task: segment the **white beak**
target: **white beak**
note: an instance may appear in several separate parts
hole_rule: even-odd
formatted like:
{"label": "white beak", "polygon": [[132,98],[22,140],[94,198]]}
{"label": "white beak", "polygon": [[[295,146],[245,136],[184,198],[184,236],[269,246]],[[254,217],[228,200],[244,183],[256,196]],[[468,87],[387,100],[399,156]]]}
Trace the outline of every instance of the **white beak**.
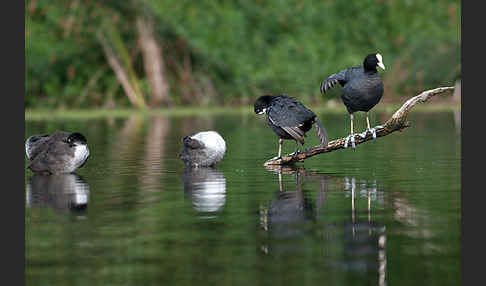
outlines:
{"label": "white beak", "polygon": [[378,53],[377,55],[376,53],[376,57],[378,61],[378,66],[384,70],[385,70],[385,67],[382,60],[382,55]]}
{"label": "white beak", "polygon": [[261,112],[257,113],[259,115],[264,114],[266,112],[266,108],[264,108]]}

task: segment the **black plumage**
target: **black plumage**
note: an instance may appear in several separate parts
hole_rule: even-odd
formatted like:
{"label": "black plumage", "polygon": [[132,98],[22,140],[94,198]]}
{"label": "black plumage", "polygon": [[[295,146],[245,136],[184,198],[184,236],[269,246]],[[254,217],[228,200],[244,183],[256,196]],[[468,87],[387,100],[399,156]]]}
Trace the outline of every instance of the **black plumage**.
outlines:
{"label": "black plumage", "polygon": [[[322,146],[327,146],[328,142],[328,136],[322,124],[314,113],[300,102],[285,94],[278,95],[265,95],[258,98],[254,105],[254,110],[256,114],[266,114],[267,122],[272,129],[279,137],[279,148],[278,157],[281,156],[282,139],[292,139],[304,146],[304,137],[314,124]],[[297,148],[295,152],[299,152]]]}
{"label": "black plumage", "polygon": [[206,167],[213,166],[223,158],[226,150],[226,143],[222,136],[217,131],[204,131],[191,134],[183,137],[183,148],[179,154],[179,156],[187,166],[198,167]]}
{"label": "black plumage", "polygon": [[370,128],[368,113],[382,98],[384,91],[383,83],[377,70],[377,66],[386,69],[382,61],[382,56],[378,53],[374,53],[366,56],[362,66],[352,67],[331,75],[327,79],[323,80],[320,87],[320,91],[324,93],[337,84],[342,85],[342,90],[341,97],[346,107],[351,119],[351,132],[346,141],[346,147],[348,140],[351,140],[354,149],[353,118],[353,113],[359,111],[366,112],[367,130],[361,136],[364,137],[367,131],[371,132],[374,138],[376,138],[376,133],[375,128]]}
{"label": "black plumage", "polygon": [[84,165],[89,157],[90,153],[86,139],[81,133],[75,132],[71,133],[62,131],[57,131],[50,135],[31,135],[26,141],[25,145],[27,157],[29,161],[28,168],[36,173],[51,174],[70,173]]}

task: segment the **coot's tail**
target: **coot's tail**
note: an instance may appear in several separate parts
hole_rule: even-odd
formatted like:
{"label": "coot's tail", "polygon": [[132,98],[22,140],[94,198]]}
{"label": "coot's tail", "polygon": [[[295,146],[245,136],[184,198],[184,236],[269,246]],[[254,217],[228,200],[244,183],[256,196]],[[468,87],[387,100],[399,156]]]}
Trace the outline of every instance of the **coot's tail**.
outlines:
{"label": "coot's tail", "polygon": [[322,146],[327,147],[328,143],[328,136],[326,131],[319,119],[316,118],[314,122],[315,127]]}

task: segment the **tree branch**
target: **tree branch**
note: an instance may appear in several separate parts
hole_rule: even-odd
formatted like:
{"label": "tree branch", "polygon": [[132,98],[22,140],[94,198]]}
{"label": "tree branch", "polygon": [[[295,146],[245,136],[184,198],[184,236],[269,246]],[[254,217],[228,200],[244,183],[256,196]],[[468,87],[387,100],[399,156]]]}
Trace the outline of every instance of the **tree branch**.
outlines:
{"label": "tree branch", "polygon": [[139,108],[145,108],[146,104],[142,93],[139,88],[137,84],[130,75],[129,70],[124,68],[122,62],[118,58],[115,52],[111,47],[108,41],[100,30],[95,34],[102,47],[109,64],[115,73],[118,80],[122,86],[125,92],[128,97],[131,104]]}
{"label": "tree branch", "polygon": [[[407,100],[393,115],[383,126],[384,127],[376,130],[376,137],[382,137],[388,135],[396,131],[401,131],[410,126],[408,121],[406,119],[408,113],[416,104],[425,102],[430,98],[434,96],[454,89],[454,87],[440,87],[435,89],[425,91],[418,95]],[[344,146],[346,138],[340,138],[329,142],[327,147],[323,147],[319,145],[314,146],[303,151],[295,155],[285,155],[278,159],[274,158],[267,160],[264,164],[265,166],[274,165],[288,165],[303,161],[308,158],[318,154],[331,152],[340,149],[344,149]],[[368,132],[364,138],[355,133],[355,144],[358,145],[373,139],[372,135]]]}

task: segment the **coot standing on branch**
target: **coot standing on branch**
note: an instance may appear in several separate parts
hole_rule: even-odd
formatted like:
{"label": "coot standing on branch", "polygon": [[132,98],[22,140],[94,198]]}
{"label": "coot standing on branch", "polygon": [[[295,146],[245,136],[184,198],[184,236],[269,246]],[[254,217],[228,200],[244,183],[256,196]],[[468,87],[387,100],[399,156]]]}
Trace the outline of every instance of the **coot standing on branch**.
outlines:
{"label": "coot standing on branch", "polygon": [[376,128],[382,128],[382,126],[378,126],[371,128],[369,123],[368,112],[379,102],[383,95],[384,89],[383,83],[377,71],[377,66],[385,70],[381,54],[377,53],[366,55],[362,66],[353,67],[340,71],[339,73],[333,74],[326,79],[322,81],[320,88],[322,94],[338,83],[343,87],[341,97],[350,115],[351,127],[351,133],[346,139],[344,147],[346,148],[350,140],[354,149],[355,143],[353,129],[353,113],[357,111],[362,111],[366,112],[367,129],[360,135],[363,139],[369,130],[375,140],[376,136]]}
{"label": "coot standing on branch", "polygon": [[305,133],[311,129],[314,124],[322,146],[326,147],[328,143],[328,137],[326,131],[317,117],[312,111],[305,107],[302,103],[285,94],[278,95],[264,95],[258,98],[254,105],[254,112],[257,114],[266,114],[267,122],[272,129],[279,137],[279,146],[277,158],[281,158],[281,152],[283,141],[283,139],[292,139],[296,141],[296,150],[294,154],[298,154],[298,142],[303,146],[304,142]]}

